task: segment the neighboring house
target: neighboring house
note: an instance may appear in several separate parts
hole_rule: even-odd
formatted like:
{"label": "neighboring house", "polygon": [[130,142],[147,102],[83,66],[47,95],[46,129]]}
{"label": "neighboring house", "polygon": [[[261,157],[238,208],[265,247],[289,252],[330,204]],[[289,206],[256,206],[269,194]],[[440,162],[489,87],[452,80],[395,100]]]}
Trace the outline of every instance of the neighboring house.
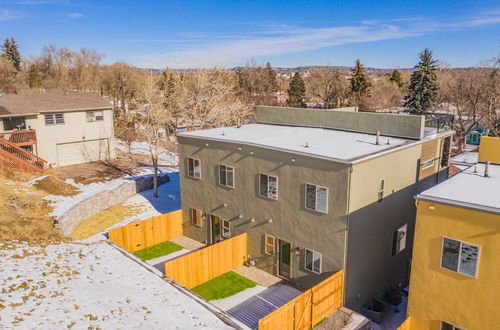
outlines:
{"label": "neighboring house", "polygon": [[359,310],[362,304],[389,287],[405,287],[408,281],[415,216],[414,194],[447,178],[451,131],[443,131],[439,134],[425,135],[424,116],[382,114],[340,110],[323,110],[271,107],[257,107],[256,124],[211,129],[179,134],[182,209],[184,213],[184,234],[192,238],[210,244],[244,232],[249,234],[249,252],[257,267],[286,279],[303,288],[308,288],[341,269],[346,271],[345,302],[348,307]]}
{"label": "neighboring house", "polygon": [[417,196],[417,216],[408,307],[410,329],[440,329],[444,330],[465,329],[498,329],[500,322],[499,302],[500,286],[500,138],[489,138],[488,150],[483,149],[486,145],[480,144],[480,161],[496,160],[497,164],[490,164],[485,175],[485,164],[477,164]]}
{"label": "neighboring house", "polygon": [[7,94],[0,96],[0,137],[5,141],[14,143],[42,158],[51,166],[62,166],[114,158],[115,154],[113,142],[113,114],[111,104],[96,93],[60,93],[58,94]]}

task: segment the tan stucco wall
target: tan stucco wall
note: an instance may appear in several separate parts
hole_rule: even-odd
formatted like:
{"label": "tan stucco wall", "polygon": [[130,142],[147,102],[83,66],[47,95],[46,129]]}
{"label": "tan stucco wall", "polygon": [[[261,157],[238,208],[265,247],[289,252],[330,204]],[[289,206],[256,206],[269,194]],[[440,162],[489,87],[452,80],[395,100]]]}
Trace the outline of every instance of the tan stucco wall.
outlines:
{"label": "tan stucco wall", "polygon": [[420,157],[421,149],[421,144],[416,145],[353,165],[353,170],[351,176],[351,183],[349,211],[354,212],[377,201],[380,178],[385,180],[384,198],[409,186],[416,182],[417,170],[417,162]]}
{"label": "tan stucco wall", "polygon": [[[348,178],[348,166],[341,164],[292,154],[242,146],[241,152],[236,144],[207,141],[179,136],[181,195],[182,206],[184,213],[184,230],[186,235],[201,241],[206,241],[208,231],[205,220],[203,228],[194,227],[189,220],[189,209],[195,207],[208,214],[212,213],[231,221],[232,236],[247,231],[249,235],[249,254],[258,258],[257,266],[276,275],[275,261],[273,256],[264,255],[264,233],[292,242],[292,247],[298,247],[302,250],[300,256],[292,256],[292,277],[299,282],[306,282],[317,277],[303,268],[303,249],[308,248],[323,254],[323,273],[333,272],[343,268],[346,225],[345,221]],[[323,214],[305,209],[304,195],[305,183],[317,184],[329,188],[329,214]],[[258,195],[258,173],[265,173],[278,177],[278,200],[269,200]],[[218,164],[228,165],[235,167],[235,189],[229,189],[218,185]],[[186,177],[186,157],[201,159],[201,181]],[[266,222],[269,217],[273,219],[272,223]],[[255,219],[254,223],[249,222],[251,218]],[[228,207],[221,207],[225,202]],[[291,158],[297,160],[293,164]],[[242,219],[237,218],[242,214]]]}
{"label": "tan stucco wall", "polygon": [[423,138],[424,130],[425,117],[413,115],[376,113],[347,111],[343,110],[326,110],[295,108],[269,107],[259,106],[256,111],[256,123],[282,124],[304,126],[323,127],[354,131],[360,132],[373,133],[379,131],[384,135],[403,137],[418,139]]}
{"label": "tan stucco wall", "polygon": [[[500,323],[499,303],[500,285],[500,215],[492,214],[458,207],[419,201],[418,206],[412,267],[409,295],[408,313],[412,318],[411,329],[424,330],[428,329],[439,330],[441,320],[451,323],[462,329],[497,329]],[[480,248],[477,278],[466,276],[440,267],[441,263],[442,240],[444,236],[478,245]]]}
{"label": "tan stucco wall", "polygon": [[[102,150],[101,155],[109,154],[110,159],[115,158],[115,153],[113,137],[113,114],[111,109],[103,110],[104,121],[90,122],[86,122],[86,111],[70,112],[64,112],[64,124],[49,125],[45,125],[44,115],[30,116],[26,118],[26,126],[36,130],[38,142],[38,156],[47,161],[50,165],[55,166],[59,165],[58,161],[57,144],[105,139],[109,145],[109,150]],[[83,154],[78,162],[74,157],[65,161],[65,165],[68,165],[68,161],[71,163],[77,163],[89,161]],[[59,156],[64,160],[64,155]],[[104,142],[101,146],[106,144]]]}

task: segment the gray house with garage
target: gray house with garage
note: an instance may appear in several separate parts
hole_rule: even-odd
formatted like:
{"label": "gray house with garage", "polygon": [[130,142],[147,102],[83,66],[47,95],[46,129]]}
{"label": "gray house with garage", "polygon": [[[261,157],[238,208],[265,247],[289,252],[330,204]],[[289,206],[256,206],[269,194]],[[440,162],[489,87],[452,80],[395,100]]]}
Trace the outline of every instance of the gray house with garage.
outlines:
{"label": "gray house with garage", "polygon": [[5,144],[12,143],[36,155],[46,161],[48,165],[55,167],[115,158],[113,138],[113,113],[111,103],[96,93],[70,92],[60,93],[34,94],[8,94],[0,95],[0,137]]}
{"label": "gray house with garage", "polygon": [[234,127],[224,127],[179,134],[181,193],[185,235],[204,243],[211,244],[244,232],[248,233],[250,259],[255,266],[285,279],[297,287],[307,289],[342,268],[345,272],[345,305],[358,311],[368,299],[391,287],[404,287],[408,284],[415,218],[414,194],[447,178],[452,131],[446,130],[439,132],[425,128],[423,116],[370,113],[359,112],[353,108],[324,110],[270,107],[257,107],[256,123]]}

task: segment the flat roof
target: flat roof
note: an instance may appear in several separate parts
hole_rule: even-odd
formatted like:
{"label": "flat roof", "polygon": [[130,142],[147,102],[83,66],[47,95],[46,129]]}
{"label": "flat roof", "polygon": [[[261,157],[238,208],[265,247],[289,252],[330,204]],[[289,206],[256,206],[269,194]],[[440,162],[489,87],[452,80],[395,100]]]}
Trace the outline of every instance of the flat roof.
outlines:
{"label": "flat roof", "polygon": [[101,97],[98,93],[86,92],[73,92],[65,93],[64,92],[49,94],[5,94],[0,96],[0,116],[4,117],[7,115],[24,115],[50,111],[74,110],[85,109],[94,109],[101,108],[103,109],[112,108],[110,102]]}
{"label": "flat roof", "polygon": [[500,165],[489,165],[489,177],[484,177],[485,164],[481,163],[470,167],[440,184],[433,187],[416,196],[417,199],[455,205],[500,214]]}
{"label": "flat roof", "polygon": [[[225,127],[182,133],[177,136],[241,144],[294,153],[338,161],[346,163],[355,160],[419,141],[409,139],[380,136],[380,145],[375,144],[376,135],[356,132],[322,128],[261,124],[250,124],[237,127]],[[390,144],[387,144],[388,139]]]}

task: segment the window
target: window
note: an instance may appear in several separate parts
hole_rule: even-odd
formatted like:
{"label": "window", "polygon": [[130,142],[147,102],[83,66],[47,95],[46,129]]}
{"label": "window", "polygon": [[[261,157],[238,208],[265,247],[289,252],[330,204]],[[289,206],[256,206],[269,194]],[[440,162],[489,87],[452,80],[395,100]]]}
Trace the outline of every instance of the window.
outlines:
{"label": "window", "polygon": [[227,187],[234,188],[234,168],[232,167],[227,166],[223,165],[219,165],[219,184],[224,186]]}
{"label": "window", "polygon": [[434,159],[433,159],[425,161],[421,165],[421,169],[425,169],[430,167],[434,165]]}
{"label": "window", "polygon": [[64,117],[62,113],[53,113],[49,114],[45,114],[44,116],[45,120],[45,125],[64,124]]}
{"label": "window", "polygon": [[377,196],[377,200],[379,203],[382,202],[384,197],[385,181],[384,179],[380,179],[379,184]]}
{"label": "window", "polygon": [[265,234],[265,253],[270,255],[274,255],[275,245],[275,237],[270,235]]}
{"label": "window", "polygon": [[305,249],[305,269],[306,269],[315,273],[320,274],[321,272],[321,254],[312,250]]}
{"label": "window", "polygon": [[278,178],[276,177],[271,176],[263,174],[260,174],[259,195],[265,197],[272,199],[277,200],[278,196]]}
{"label": "window", "polygon": [[191,223],[196,226],[201,227],[202,227],[203,220],[202,217],[202,211],[197,209],[191,208],[190,211]]}
{"label": "window", "polygon": [[201,177],[201,173],[200,160],[191,158],[187,158],[188,168],[188,176],[193,178],[200,179]]}
{"label": "window", "polygon": [[479,247],[468,243],[444,237],[443,240],[442,254],[441,267],[472,277],[476,277],[479,253]]}
{"label": "window", "polygon": [[407,234],[407,224],[405,224],[397,230],[393,232],[392,254],[393,256],[400,253],[400,252],[404,250],[406,246]]}
{"label": "window", "polygon": [[231,236],[230,227],[230,222],[227,220],[222,219],[221,223],[221,227],[222,237],[228,238]]}
{"label": "window", "polygon": [[441,321],[441,330],[465,330],[463,329],[458,327],[450,323],[443,321]]}
{"label": "window", "polygon": [[103,115],[103,111],[88,111],[86,112],[87,122],[103,121],[104,119]]}
{"label": "window", "polygon": [[25,121],[25,117],[11,117],[7,118],[2,118],[3,124],[3,129],[4,131],[8,131],[18,129],[25,129],[26,127]]}
{"label": "window", "polygon": [[306,184],[306,208],[309,209],[324,213],[327,213],[328,191],[328,188],[323,187],[310,184]]}

